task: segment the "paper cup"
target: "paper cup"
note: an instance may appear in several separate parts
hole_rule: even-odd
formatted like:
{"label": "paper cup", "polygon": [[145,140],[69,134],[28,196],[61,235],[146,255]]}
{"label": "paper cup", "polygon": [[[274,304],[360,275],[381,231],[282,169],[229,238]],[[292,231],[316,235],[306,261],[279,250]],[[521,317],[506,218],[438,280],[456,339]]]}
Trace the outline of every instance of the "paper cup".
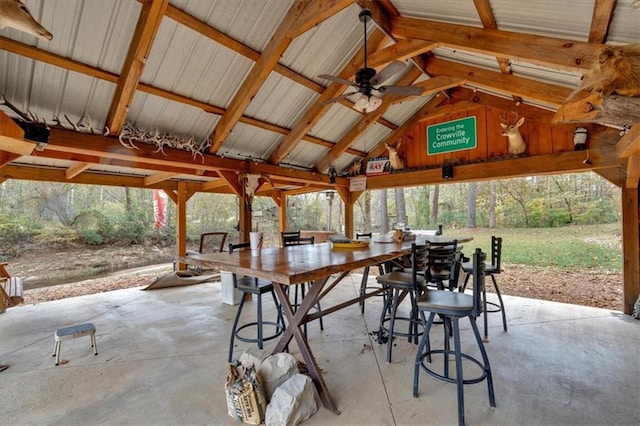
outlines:
{"label": "paper cup", "polygon": [[263,240],[263,232],[250,232],[250,248],[253,250],[257,250],[262,248]]}

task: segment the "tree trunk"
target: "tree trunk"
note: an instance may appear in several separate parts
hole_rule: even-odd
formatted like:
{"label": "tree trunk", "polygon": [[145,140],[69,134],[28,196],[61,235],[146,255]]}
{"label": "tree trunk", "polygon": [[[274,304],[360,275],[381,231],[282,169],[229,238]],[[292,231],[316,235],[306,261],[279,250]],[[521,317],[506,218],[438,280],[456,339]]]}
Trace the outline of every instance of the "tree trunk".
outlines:
{"label": "tree trunk", "polygon": [[476,213],[476,204],[477,182],[471,182],[468,184],[467,205],[467,228],[477,228]]}
{"label": "tree trunk", "polygon": [[365,232],[371,232],[372,227],[371,208],[371,200],[372,196],[371,191],[365,191],[363,195],[364,199],[363,198],[364,204],[364,228]]}
{"label": "tree trunk", "polygon": [[490,181],[489,200],[489,228],[494,229],[496,225],[495,209],[496,205],[496,192],[497,186],[495,180]]}
{"label": "tree trunk", "polygon": [[380,233],[385,234],[389,232],[388,212],[387,201],[387,194],[386,190],[381,190],[380,193]]}
{"label": "tree trunk", "polygon": [[439,195],[440,189],[439,185],[434,185],[434,188],[432,202],[431,221],[434,225],[438,223],[438,215],[439,199]]}
{"label": "tree trunk", "polygon": [[395,188],[394,192],[395,194],[396,215],[397,219],[397,223],[403,223],[405,227],[408,226],[407,219],[405,199],[404,188]]}

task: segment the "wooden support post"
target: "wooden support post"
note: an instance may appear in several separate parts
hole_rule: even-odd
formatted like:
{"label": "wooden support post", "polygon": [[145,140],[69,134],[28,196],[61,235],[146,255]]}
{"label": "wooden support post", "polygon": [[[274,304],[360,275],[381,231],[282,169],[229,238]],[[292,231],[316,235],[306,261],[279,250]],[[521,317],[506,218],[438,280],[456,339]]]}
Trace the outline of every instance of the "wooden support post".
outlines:
{"label": "wooden support post", "polygon": [[[178,184],[176,208],[176,253],[178,257],[186,256],[186,237],[187,233],[186,226],[186,205],[189,195],[187,191],[186,182],[180,181]],[[186,269],[186,264],[182,263],[178,263],[177,268],[178,270],[182,270]]]}
{"label": "wooden support post", "polygon": [[336,189],[341,198],[344,203],[345,207],[345,236],[349,238],[354,238],[354,222],[353,207],[356,197],[351,196],[352,193],[346,188],[341,187],[337,187]]}
{"label": "wooden support post", "polygon": [[287,215],[288,197],[286,194],[282,193],[281,197],[281,201],[279,205],[279,231],[282,232],[286,231],[288,219]]}
{"label": "wooden support post", "polygon": [[640,214],[638,200],[639,196],[639,192],[637,184],[631,188],[627,187],[627,183],[624,179],[623,184],[621,197],[622,203],[622,230],[623,236],[622,240],[623,246],[623,312],[629,315],[633,313],[634,304],[640,294],[640,234],[639,230]]}

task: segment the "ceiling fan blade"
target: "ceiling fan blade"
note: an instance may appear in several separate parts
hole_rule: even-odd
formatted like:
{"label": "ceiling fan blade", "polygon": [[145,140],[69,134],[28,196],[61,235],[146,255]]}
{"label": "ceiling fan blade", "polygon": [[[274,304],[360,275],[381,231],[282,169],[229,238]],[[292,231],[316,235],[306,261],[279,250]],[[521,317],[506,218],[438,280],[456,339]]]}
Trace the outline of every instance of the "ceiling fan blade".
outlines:
{"label": "ceiling fan blade", "polygon": [[406,69],[406,64],[398,61],[392,61],[385,67],[376,74],[371,80],[371,84],[377,85],[382,83],[394,75]]}
{"label": "ceiling fan blade", "polygon": [[420,96],[424,92],[424,88],[419,87],[407,86],[382,86],[376,89],[382,94],[390,94],[404,96]]}
{"label": "ceiling fan blade", "polygon": [[357,84],[351,81],[337,77],[331,75],[326,74],[320,75],[317,77],[329,80],[346,85],[355,86],[353,87],[358,87]]}
{"label": "ceiling fan blade", "polygon": [[318,104],[319,106],[323,106],[328,104],[331,103],[336,102],[342,99],[345,99],[359,92],[356,92],[358,91],[354,92],[351,92],[345,93],[340,96],[324,101]]}

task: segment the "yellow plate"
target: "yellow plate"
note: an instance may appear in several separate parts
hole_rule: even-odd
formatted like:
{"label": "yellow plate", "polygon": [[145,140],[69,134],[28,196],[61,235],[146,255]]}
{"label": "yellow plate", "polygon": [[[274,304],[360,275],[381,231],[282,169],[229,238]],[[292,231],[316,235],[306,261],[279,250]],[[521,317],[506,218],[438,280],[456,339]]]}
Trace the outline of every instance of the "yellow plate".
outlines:
{"label": "yellow plate", "polygon": [[370,245],[368,241],[353,241],[351,242],[345,243],[337,242],[333,242],[333,248],[366,248]]}

